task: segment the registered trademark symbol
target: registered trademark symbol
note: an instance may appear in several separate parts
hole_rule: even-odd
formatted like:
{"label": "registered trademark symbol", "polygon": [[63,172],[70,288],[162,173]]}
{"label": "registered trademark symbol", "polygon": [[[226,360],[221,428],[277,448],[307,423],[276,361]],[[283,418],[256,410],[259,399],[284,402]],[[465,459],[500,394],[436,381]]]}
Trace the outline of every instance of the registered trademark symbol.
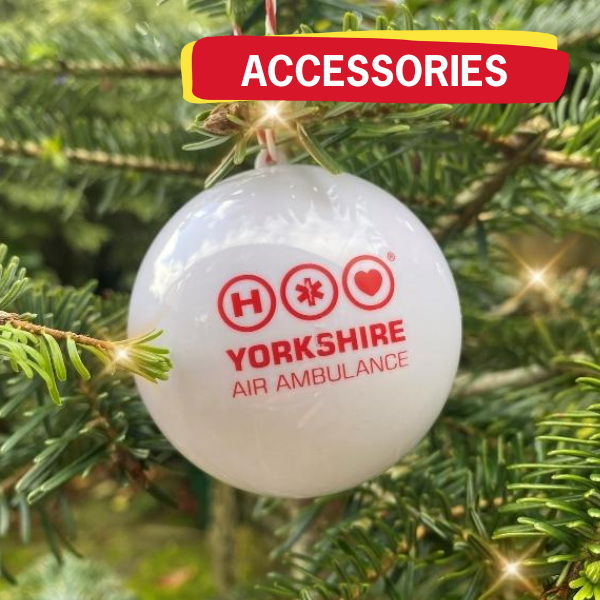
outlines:
{"label": "registered trademark symbol", "polygon": [[395,261],[396,257],[395,253],[394,253],[390,251],[390,252],[387,253],[387,257],[390,262],[391,262]]}

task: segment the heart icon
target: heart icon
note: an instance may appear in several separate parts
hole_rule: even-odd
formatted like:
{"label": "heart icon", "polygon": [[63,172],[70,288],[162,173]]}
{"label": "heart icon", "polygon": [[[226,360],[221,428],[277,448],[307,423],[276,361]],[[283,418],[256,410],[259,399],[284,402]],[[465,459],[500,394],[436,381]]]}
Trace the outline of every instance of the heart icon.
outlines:
{"label": "heart icon", "polygon": [[359,271],[355,274],[354,278],[356,285],[361,292],[370,296],[375,296],[380,289],[382,284],[382,277],[381,272],[375,269],[372,269],[368,271]]}

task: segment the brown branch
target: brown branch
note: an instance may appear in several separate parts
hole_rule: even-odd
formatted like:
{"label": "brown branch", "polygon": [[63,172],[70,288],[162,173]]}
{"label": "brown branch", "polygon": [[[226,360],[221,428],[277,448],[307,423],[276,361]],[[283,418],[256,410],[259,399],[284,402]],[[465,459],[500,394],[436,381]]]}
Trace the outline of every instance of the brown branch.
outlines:
{"label": "brown branch", "polygon": [[[538,147],[528,156],[528,162],[559,168],[570,168],[582,170],[589,170],[598,168],[590,158],[575,154],[571,155],[555,150],[549,150]],[[509,157],[514,156],[519,150],[522,143],[522,135],[518,134],[496,137],[490,127],[483,127],[472,132],[475,137],[497,148]],[[575,134],[580,128],[572,126],[568,131],[554,130],[549,131],[545,136],[545,140],[554,140],[569,139],[569,132]],[[462,129],[467,125],[464,121],[455,121],[456,125]],[[524,128],[532,124],[535,128],[535,123],[525,123]]]}
{"label": "brown branch", "polygon": [[578,155],[568,155],[558,151],[538,149],[531,157],[532,161],[538,164],[548,165],[557,168],[569,168],[583,170],[587,170],[598,169],[591,159]]}
{"label": "brown branch", "polygon": [[538,365],[533,365],[528,367],[522,367],[501,371],[487,373],[475,378],[468,374],[458,376],[453,386],[452,397],[456,399],[462,399],[485,394],[498,389],[509,386],[521,387],[535,384],[553,375],[553,372]]}
{"label": "brown branch", "polygon": [[101,412],[97,393],[87,381],[80,381],[79,386],[80,390],[88,401],[92,409],[93,417],[88,423],[86,427],[91,428],[97,427],[102,430],[110,441],[110,447],[114,454],[114,465],[134,483],[144,490],[149,490],[152,486],[151,482],[148,476],[146,468],[143,462],[134,456],[120,440],[121,434]]}
{"label": "brown branch", "polygon": [[[558,169],[563,168],[569,168],[581,170],[596,170],[600,168],[590,158],[576,154],[572,155],[560,151],[538,148],[529,155],[526,162],[554,167]],[[518,134],[507,136],[496,136],[491,127],[485,126],[475,130],[469,131],[472,135],[503,152],[507,157],[512,157],[520,148],[522,136]],[[378,105],[364,109],[360,108],[332,117],[326,120],[334,120],[371,119],[375,120],[388,117],[390,112],[397,112],[397,105],[389,104],[387,105]],[[545,138],[549,141],[561,140],[566,142],[580,130],[579,126],[572,126],[561,129],[549,131]],[[467,131],[468,122],[464,119],[450,118],[450,126],[463,131]],[[323,120],[323,113],[319,112],[314,116],[307,117],[302,120]],[[401,113],[396,116],[401,122],[402,118]],[[524,123],[525,128],[532,123]]]}
{"label": "brown branch", "polygon": [[78,344],[90,346],[110,352],[114,351],[114,346],[113,342],[99,339],[88,336],[67,331],[59,330],[39,325],[20,319],[17,314],[0,311],[0,325],[10,324],[14,328],[38,335],[46,334],[58,340],[65,340],[70,337]]}
{"label": "brown branch", "polygon": [[558,47],[562,50],[584,43],[595,40],[597,40],[600,35],[600,27],[596,26],[590,30],[583,33],[575,33],[559,37],[558,42]]}
{"label": "brown branch", "polygon": [[[102,430],[110,442],[109,446],[114,454],[114,464],[135,483],[146,490],[151,486],[144,464],[130,453],[127,449],[119,440],[121,433],[113,427],[109,420],[100,411],[97,393],[87,382],[82,380],[79,385],[80,392],[87,400],[92,410],[92,416],[83,429],[91,429],[96,428]],[[31,463],[27,463],[19,468],[0,483],[0,494],[6,494],[16,486],[20,480],[31,469]],[[0,313],[0,319],[2,314],[7,313]]]}
{"label": "brown branch", "polygon": [[115,65],[107,64],[97,61],[65,61],[47,62],[36,64],[24,64],[0,58],[0,71],[5,71],[11,73],[37,76],[42,75],[60,76],[70,74],[80,77],[104,77],[127,78],[181,78],[181,71],[179,66],[148,62],[141,62],[134,65]]}
{"label": "brown branch", "polygon": [[[111,168],[128,169],[144,172],[195,177],[198,173],[196,166],[174,161],[158,161],[150,157],[139,157],[131,155],[115,155],[100,151],[93,151],[82,148],[66,148],[61,151],[63,156],[70,161],[77,163]],[[43,159],[47,153],[43,146],[33,141],[27,141],[20,143],[0,138],[0,155],[15,156],[38,159]]]}
{"label": "brown branch", "polygon": [[436,234],[436,238],[443,244],[456,234],[465,229],[480,213],[502,188],[509,177],[522,166],[530,161],[531,156],[539,147],[543,139],[543,135],[537,135],[533,139],[529,136],[520,136],[520,148],[504,161],[499,164],[489,164],[487,175],[478,180],[457,199],[458,211],[456,215],[450,216],[443,227]]}

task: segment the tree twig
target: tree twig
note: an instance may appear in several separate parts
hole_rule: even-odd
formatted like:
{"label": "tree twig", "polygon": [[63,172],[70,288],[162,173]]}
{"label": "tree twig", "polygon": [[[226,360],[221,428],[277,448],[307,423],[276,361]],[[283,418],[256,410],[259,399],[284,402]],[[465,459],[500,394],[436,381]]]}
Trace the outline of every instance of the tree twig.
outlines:
{"label": "tree twig", "polygon": [[468,374],[457,377],[453,388],[452,397],[458,399],[467,398],[488,393],[507,386],[513,386],[518,387],[532,385],[541,381],[552,374],[553,372],[538,365],[532,365],[530,366],[483,374],[479,377],[475,378]]}
{"label": "tree twig", "polygon": [[[555,150],[551,150],[538,147],[528,156],[528,162],[559,168],[571,168],[581,170],[589,170],[598,168],[590,158],[575,154],[568,154]],[[482,127],[472,132],[477,138],[497,148],[510,158],[518,153],[522,144],[522,135],[517,133],[509,136],[495,136],[490,127]],[[545,136],[545,140],[569,140],[571,132],[574,136],[579,130],[578,126],[564,130],[549,130]],[[461,121],[455,122],[462,128],[465,124]],[[524,125],[530,125],[537,126],[531,122]]]}
{"label": "tree twig", "polygon": [[36,324],[20,319],[17,314],[0,311],[0,325],[4,325],[9,324],[15,328],[37,335],[47,334],[58,340],[65,340],[70,337],[78,344],[90,346],[112,352],[115,348],[113,342],[67,331],[60,330]]}
{"label": "tree twig", "polygon": [[[544,149],[540,147],[527,156],[527,162],[559,168],[569,168],[581,170],[596,170],[600,168],[591,158],[575,154],[569,154],[556,150]],[[511,158],[520,149],[522,142],[522,136],[518,134],[507,136],[499,136],[495,135],[492,128],[484,126],[469,132],[479,139],[496,148]],[[383,118],[398,110],[397,105],[389,104],[387,105],[376,105],[365,110],[361,109],[353,110],[327,119],[331,120],[374,119]],[[558,140],[567,141],[573,136],[577,134],[580,128],[576,126],[572,126],[561,129],[550,130],[544,138],[549,141]],[[462,119],[450,118],[450,125],[462,131],[466,131],[467,120]],[[322,120],[324,115],[320,112],[313,116],[308,117],[302,121]],[[397,119],[402,120],[401,113]]]}
{"label": "tree twig", "polygon": [[453,236],[466,228],[502,188],[510,176],[522,166],[530,161],[531,156],[539,147],[543,139],[543,135],[534,136],[524,135],[521,139],[521,146],[514,154],[499,164],[494,163],[488,166],[488,174],[476,182],[457,198],[457,214],[450,217],[442,228],[436,233],[436,237],[442,244],[446,242]]}
{"label": "tree twig", "polygon": [[105,64],[99,61],[67,61],[61,60],[54,62],[46,62],[35,64],[24,64],[0,58],[0,71],[5,71],[11,73],[37,76],[42,75],[60,76],[70,74],[80,77],[104,77],[127,78],[181,78],[180,65],[175,65],[147,62],[142,62],[130,65]]}
{"label": "tree twig", "polygon": [[[198,176],[197,166],[176,161],[160,161],[150,157],[141,157],[130,155],[111,154],[101,151],[93,151],[82,148],[65,148],[60,151],[64,157],[70,161],[77,163],[111,168],[128,169],[137,171],[161,174],[187,176],[191,177]],[[11,156],[18,156],[40,160],[45,157],[46,152],[42,145],[32,141],[27,141],[20,143],[0,138],[0,155]]]}
{"label": "tree twig", "polygon": [[582,33],[580,32],[576,32],[569,35],[560,36],[558,40],[558,46],[560,50],[564,50],[580,44],[595,40],[600,36],[600,26],[595,27]]}

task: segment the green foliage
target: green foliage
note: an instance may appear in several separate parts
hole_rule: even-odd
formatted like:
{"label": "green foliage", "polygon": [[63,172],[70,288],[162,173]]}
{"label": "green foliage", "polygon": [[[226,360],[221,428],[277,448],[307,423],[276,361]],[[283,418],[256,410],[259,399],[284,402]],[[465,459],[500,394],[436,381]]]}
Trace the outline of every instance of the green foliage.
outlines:
{"label": "green foliage", "polygon": [[600,561],[593,561],[586,562],[583,570],[579,573],[580,577],[570,582],[569,587],[573,589],[580,590],[574,595],[574,600],[586,600],[589,598],[596,598],[600,597],[600,586],[598,585],[600,582]]}
{"label": "green foliage", "polygon": [[0,93],[0,212],[11,216],[0,224],[1,239],[31,267],[39,266],[65,284],[81,285],[90,279],[99,279],[100,289],[129,289],[141,250],[149,245],[160,224],[178,207],[197,192],[207,171],[194,155],[182,151],[182,146],[193,139],[185,131],[192,121],[194,107],[182,101],[179,78],[179,54],[183,45],[202,35],[181,4],[159,10],[149,2],[132,1],[128,6],[118,1],[72,3],[54,0],[50,3],[20,3],[3,13],[0,25],[0,67],[3,83]]}
{"label": "green foliage", "polygon": [[[273,596],[319,600],[367,597],[412,598],[499,598],[508,589],[524,598],[538,598],[543,584],[550,598],[564,598],[570,587],[582,588],[580,599],[596,585],[595,555],[598,551],[596,485],[596,440],[600,416],[597,406],[585,411],[575,409],[600,390],[600,379],[580,378],[581,391],[553,383],[550,374],[544,374],[542,387],[528,376],[507,386],[498,381],[476,394],[485,399],[487,416],[466,414],[459,407],[459,391],[430,435],[417,451],[381,477],[349,493],[317,500],[303,508],[294,520],[281,529],[284,540],[275,554],[289,565],[285,573],[272,574],[268,586],[260,588]],[[568,443],[563,436],[551,437],[558,447],[542,458],[542,446],[532,447],[526,442],[530,434],[531,414],[539,413],[541,401],[572,408],[561,415],[561,423],[574,424]],[[494,434],[497,419],[501,419],[502,434]],[[269,513],[276,512],[278,504],[262,507]],[[335,518],[324,520],[322,515],[334,513]],[[570,577],[581,570],[581,579]],[[532,472],[524,478],[521,468]],[[554,418],[543,427],[555,426]],[[500,404],[511,404],[510,412]]]}
{"label": "green foliage", "polygon": [[[586,409],[553,414],[539,424],[546,431],[538,437],[538,461],[513,464],[511,468],[519,473],[518,481],[509,486],[518,496],[515,500],[499,509],[504,513],[517,514],[517,523],[498,529],[494,539],[512,539],[536,544],[536,556],[526,558],[523,562],[532,573],[555,574],[557,586],[568,584],[573,588],[581,588],[577,595],[578,600],[592,597],[595,585],[599,583],[598,570],[600,564],[595,558],[599,550],[597,530],[600,517],[598,483],[600,479],[597,472],[600,456],[599,452],[600,404],[593,404]],[[588,370],[591,375],[579,377],[578,381],[582,389],[597,397],[600,389],[600,366],[586,361],[575,361],[578,365]],[[580,574],[581,578],[573,580],[572,573]]]}
{"label": "green foliage", "polygon": [[55,558],[51,556],[40,560],[24,572],[19,587],[3,596],[6,600],[137,600],[134,594],[126,590],[120,580],[108,569],[103,565],[69,556],[65,558],[62,564],[56,562]]}
{"label": "green foliage", "polygon": [[[18,268],[19,260],[13,257],[2,265],[0,276],[0,292],[3,302],[0,314],[0,356],[5,359],[0,364],[0,499],[0,538],[9,532],[12,512],[17,510],[21,537],[26,541],[30,538],[32,510],[42,522],[53,552],[61,558],[61,546],[71,547],[62,530],[70,521],[67,499],[61,490],[73,477],[89,474],[93,469],[110,461],[116,461],[118,476],[131,480],[162,500],[173,502],[145,476],[146,465],[169,452],[170,448],[156,431],[133,388],[132,373],[153,381],[165,378],[170,366],[167,351],[152,345],[159,332],[133,339],[114,342],[108,341],[124,334],[125,298],[115,297],[103,300],[93,294],[94,283],[79,289],[51,286],[42,281],[26,284],[25,271]],[[50,518],[44,501],[49,497],[58,498],[62,509],[59,517]],[[0,257],[6,258],[6,246],[0,246]],[[12,577],[0,563],[0,568],[6,577]],[[88,354],[93,360],[82,359],[82,353]],[[63,401],[60,411],[54,404]]]}
{"label": "green foliage", "polygon": [[17,297],[21,294],[27,284],[26,272],[24,268],[19,269],[19,260],[16,256],[11,257],[7,264],[4,264],[8,249],[6,245],[0,243],[0,306],[6,306],[15,301]]}
{"label": "green foliage", "polygon": [[[108,341],[32,323],[37,315],[29,313],[22,314],[9,312],[9,307],[27,292],[25,270],[18,270],[19,260],[15,257],[11,258],[4,269],[2,262],[7,250],[6,246],[0,244],[0,308],[0,357],[9,361],[14,372],[22,372],[28,379],[36,375],[42,378],[53,401],[60,404],[61,400],[58,384],[67,380],[67,362],[82,379],[89,380],[91,375],[81,358],[80,350],[87,352],[103,363],[106,369],[112,372],[119,368],[154,382],[160,379],[166,379],[171,363],[167,356],[169,351],[149,344],[162,332],[154,332],[134,339],[119,341]],[[80,322],[92,311],[93,284],[80,289],[46,290],[44,285],[32,291],[31,298],[45,294],[61,296],[57,312],[52,315],[57,321]]]}

